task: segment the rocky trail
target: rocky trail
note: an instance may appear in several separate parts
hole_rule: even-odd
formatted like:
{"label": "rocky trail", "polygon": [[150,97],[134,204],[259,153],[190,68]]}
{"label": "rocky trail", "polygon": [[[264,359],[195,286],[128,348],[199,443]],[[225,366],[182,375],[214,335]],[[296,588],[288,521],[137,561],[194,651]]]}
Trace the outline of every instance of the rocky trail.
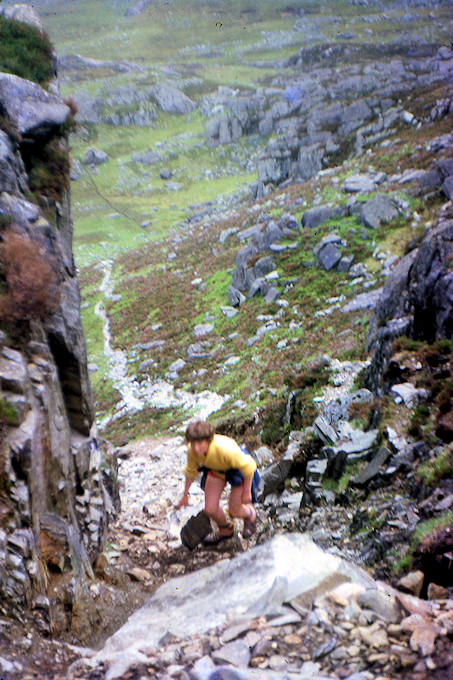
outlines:
{"label": "rocky trail", "polygon": [[[115,412],[104,417],[99,424],[102,429],[113,419],[117,419],[126,413],[138,412],[146,406],[160,408],[181,407],[192,416],[196,414],[201,418],[206,418],[213,412],[219,409],[226,398],[208,391],[196,395],[180,389],[176,390],[173,385],[162,379],[155,381],[145,380],[138,382],[135,377],[129,374],[127,362],[127,353],[119,349],[113,349],[111,339],[110,322],[105,309],[104,301],[102,300],[96,304],[95,313],[102,321],[104,345],[104,353],[108,360],[109,364],[108,374],[121,396],[121,400],[117,405]],[[100,264],[103,274],[103,278],[100,289],[104,296],[104,300],[112,299],[114,295],[111,276],[113,264],[113,260],[107,260]]]}
{"label": "rocky trail", "polygon": [[[275,305],[287,285],[274,278],[272,258],[258,256],[293,249],[300,222],[291,214],[306,208],[300,223],[307,234],[335,217],[350,219],[347,237],[371,241],[364,228],[374,230],[394,220],[406,221],[414,231],[426,217],[426,233],[401,259],[374,244],[370,256],[375,277],[358,261],[349,242],[330,230],[314,247],[310,266],[329,271],[335,267],[359,293],[342,308],[345,296],[325,299],[330,307],[314,311],[315,318],[341,312],[377,309],[372,319],[374,361],[366,389],[351,390],[362,362],[335,361],[323,355],[332,378],[323,396],[313,399],[319,410],[314,424],[279,440],[278,454],[264,447],[250,450],[257,457],[265,486],[257,506],[258,526],[254,536],[245,541],[238,521],[234,538],[189,552],[180,542],[180,529],[202,507],[203,496],[195,484],[188,509],[174,510],[183,485],[184,440],[169,433],[168,436],[130,442],[116,449],[111,462],[117,468],[121,506],[114,517],[117,490],[97,442],[80,312],[80,296],[72,262],[72,221],[67,188],[59,187],[61,201],[45,200],[48,216],[29,200],[26,156],[10,126],[0,125],[4,166],[0,192],[0,214],[14,217],[14,227],[26,244],[33,233],[34,253],[48,247],[62,274],[61,303],[50,319],[39,323],[25,348],[0,331],[0,397],[14,407],[2,432],[8,432],[5,463],[0,459],[0,680],[448,680],[453,676],[452,525],[431,534],[423,556],[403,578],[397,570],[420,524],[452,514],[453,482],[445,473],[429,483],[416,475],[422,461],[432,466],[451,457],[451,346],[391,356],[391,372],[384,375],[391,340],[406,332],[411,324],[420,338],[435,323],[439,339],[451,338],[452,140],[447,119],[453,109],[450,86],[453,63],[447,28],[451,18],[436,25],[431,16],[420,48],[406,32],[384,50],[382,63],[376,49],[349,43],[303,48],[283,62],[271,65],[278,70],[255,95],[221,86],[199,99],[200,115],[207,118],[203,141],[210,148],[262,139],[250,160],[245,151],[223,168],[257,170],[259,180],[249,187],[252,216],[242,232],[226,230],[218,241],[237,233],[244,245],[222,311],[235,315],[245,296],[258,293]],[[136,348],[117,347],[105,302],[114,299],[113,259],[99,262],[102,299],[94,313],[102,320],[106,376],[122,396],[113,415],[101,414],[101,427],[125,414],[135,414],[146,407],[182,409],[185,417],[206,417],[224,400],[208,390],[197,394],[176,388],[180,368],[198,355],[190,344],[157,382],[133,375],[130,361]],[[12,74],[2,74],[2,109],[33,146],[48,132],[65,149],[72,108],[41,86]],[[136,118],[123,117],[134,100],[134,87],[113,90],[106,107],[123,106],[116,119],[106,115],[90,122],[132,126],[153,120],[154,99],[165,114],[172,100],[187,115],[197,105],[168,84],[149,90],[151,107]],[[408,436],[409,407],[420,398],[421,407],[438,397],[440,445],[428,446],[421,425],[414,438]],[[301,323],[296,305],[284,317],[285,300],[274,317],[257,318],[262,324],[254,335],[246,337],[248,348],[288,321],[288,337],[276,343],[283,350]],[[358,417],[377,410],[375,398],[382,377],[386,383],[383,410],[391,405],[393,420]],[[210,202],[199,206],[181,228],[212,222]],[[423,218],[410,206],[414,198],[438,205],[446,199],[437,220],[437,209],[423,211]],[[89,149],[84,164],[108,164],[107,152]],[[298,187],[296,199],[290,185],[313,180],[305,205]],[[131,163],[154,163],[154,150],[131,155]],[[78,94],[79,124],[92,98]],[[346,155],[358,156],[338,177],[337,163]],[[167,264],[184,254],[176,242]],[[344,195],[378,194],[364,202]],[[400,196],[403,185],[414,184],[409,197]],[[272,189],[289,189],[272,203]],[[127,173],[123,156],[110,159]],[[164,185],[171,192],[182,189],[177,181]],[[69,59],[69,70],[79,70],[79,59]],[[350,463],[344,488],[337,482]],[[389,164],[383,164],[384,150],[391,152]],[[127,174],[119,182],[130,192]],[[147,336],[138,350],[148,352]],[[313,186],[326,177],[331,185]],[[13,226],[8,216],[1,229]]]}
{"label": "rocky trail", "polygon": [[[121,501],[121,511],[111,531],[109,543],[95,564],[95,577],[89,586],[95,606],[74,616],[72,636],[59,641],[49,639],[44,613],[36,606],[26,629],[13,621],[0,620],[0,678],[7,680],[41,680],[53,678],[76,680],[166,678],[205,680],[216,678],[239,680],[293,678],[376,680],[403,678],[408,680],[447,679],[452,667],[453,606],[445,589],[432,590],[429,602],[413,596],[414,585],[397,590],[379,580],[381,590],[366,591],[359,584],[332,581],[330,587],[276,606],[272,614],[250,614],[198,635],[180,639],[168,633],[157,649],[140,656],[126,651],[114,662],[93,660],[96,650],[165,583],[217,564],[234,565],[237,558],[259,560],[253,553],[283,533],[307,529],[327,556],[342,555],[349,563],[366,567],[366,553],[374,548],[354,528],[360,511],[340,504],[288,514],[277,514],[266,502],[258,504],[259,525],[256,535],[246,542],[241,535],[241,523],[237,521],[235,537],[214,548],[201,546],[190,552],[180,543],[179,532],[185,521],[202,507],[203,495],[197,484],[192,487],[188,509],[174,510],[182,488],[185,446],[181,437],[139,440],[117,450]],[[392,504],[382,488],[370,496],[368,504],[393,515],[395,538],[416,508],[400,494]],[[292,496],[295,503],[300,503],[299,489],[289,488],[281,495]],[[379,577],[379,568],[366,570]]]}

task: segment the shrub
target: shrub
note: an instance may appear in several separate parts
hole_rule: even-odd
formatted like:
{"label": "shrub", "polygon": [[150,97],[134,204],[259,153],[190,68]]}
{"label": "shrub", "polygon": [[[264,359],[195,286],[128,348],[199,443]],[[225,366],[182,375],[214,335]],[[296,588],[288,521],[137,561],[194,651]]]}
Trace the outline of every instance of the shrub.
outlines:
{"label": "shrub", "polygon": [[364,430],[368,430],[372,427],[376,417],[380,411],[380,403],[378,399],[374,399],[369,402],[354,402],[350,405],[349,412],[349,419],[353,425]]}
{"label": "shrub", "polygon": [[262,427],[261,434],[261,440],[266,445],[275,445],[283,439],[288,429],[284,422],[286,403],[282,398],[271,402],[266,406],[261,414]]}
{"label": "shrub", "polygon": [[433,517],[417,525],[411,538],[409,545],[401,559],[394,567],[394,573],[398,573],[410,569],[413,565],[414,553],[418,550],[420,545],[423,540],[428,541],[430,536],[442,529],[451,526],[453,521],[453,510],[437,517]]}
{"label": "shrub", "polygon": [[448,448],[441,449],[436,456],[422,463],[416,470],[416,476],[423,481],[426,485],[431,486],[438,483],[441,479],[450,477],[453,473],[453,447],[446,447]]}
{"label": "shrub", "polygon": [[7,491],[9,486],[9,481],[6,469],[6,444],[5,440],[7,428],[18,424],[18,414],[14,407],[6,401],[0,397],[0,495],[2,491]]}
{"label": "shrub", "polygon": [[311,388],[314,390],[318,389],[327,384],[331,373],[329,365],[323,358],[319,359],[315,358],[305,367],[301,369],[297,376],[293,377],[292,384],[293,389],[300,389]]}
{"label": "shrub", "polygon": [[424,404],[417,404],[413,410],[410,419],[410,423],[408,429],[408,433],[414,437],[422,437],[424,429],[428,422],[430,415],[430,410],[428,406]]}
{"label": "shrub", "polygon": [[46,35],[41,34],[35,27],[0,16],[0,70],[37,83],[42,86],[46,86],[54,75],[53,52],[52,44]]}
{"label": "shrub", "polygon": [[0,105],[0,129],[4,131],[14,143],[19,143],[21,140],[21,136],[17,128],[17,124],[12,120],[9,117]]}
{"label": "shrub", "polygon": [[43,145],[34,145],[28,153],[23,152],[23,157],[29,176],[30,189],[38,196],[44,196],[56,202],[60,200],[62,194],[69,186],[70,159],[66,150],[62,149],[59,145],[59,141],[54,139]]}
{"label": "shrub", "polygon": [[0,248],[0,324],[5,325],[27,323],[32,320],[45,320],[57,306],[59,298],[57,276],[54,268],[52,259],[41,250],[28,238],[8,230],[3,235],[3,241]]}
{"label": "shrub", "polygon": [[7,425],[9,426],[18,424],[18,415],[16,409],[10,404],[6,401],[0,397],[0,427],[3,425]]}

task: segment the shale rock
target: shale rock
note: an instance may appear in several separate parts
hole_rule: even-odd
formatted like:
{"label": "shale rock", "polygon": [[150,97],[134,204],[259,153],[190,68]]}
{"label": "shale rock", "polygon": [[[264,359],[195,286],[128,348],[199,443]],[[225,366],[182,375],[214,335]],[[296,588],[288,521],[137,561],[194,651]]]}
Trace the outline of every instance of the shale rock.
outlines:
{"label": "shale rock", "polygon": [[[71,605],[76,608],[92,572],[92,564],[105,545],[108,525],[119,507],[112,469],[105,462],[107,450],[97,442],[92,395],[89,382],[85,343],[80,316],[80,294],[72,253],[72,220],[69,207],[68,181],[62,183],[60,201],[47,201],[48,212],[44,215],[37,202],[29,201],[29,182],[23,157],[24,145],[41,145],[51,140],[67,155],[67,140],[64,130],[71,114],[70,110],[58,95],[46,91],[36,84],[3,72],[0,76],[0,109],[8,115],[9,125],[0,131],[0,212],[4,217],[0,231],[10,230],[30,243],[37,253],[52,263],[57,275],[54,291],[47,291],[54,303],[47,317],[20,319],[24,324],[19,342],[16,328],[3,318],[0,357],[0,400],[11,408],[15,416],[8,419],[2,431],[1,487],[7,494],[8,519],[0,531],[0,594],[2,612],[21,618],[24,612],[31,612],[34,601],[48,601],[44,624],[47,634],[70,625]],[[11,138],[11,126],[21,134],[20,142]]]}

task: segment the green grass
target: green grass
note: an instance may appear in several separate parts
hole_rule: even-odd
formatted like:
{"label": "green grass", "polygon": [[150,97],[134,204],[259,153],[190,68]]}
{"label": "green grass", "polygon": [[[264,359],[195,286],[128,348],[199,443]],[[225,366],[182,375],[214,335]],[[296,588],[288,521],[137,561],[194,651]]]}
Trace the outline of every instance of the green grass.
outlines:
{"label": "green grass", "polygon": [[[181,46],[209,45],[222,48],[227,52],[236,44],[257,43],[262,39],[261,31],[277,30],[288,26],[288,18],[281,13],[287,3],[276,0],[262,0],[258,3],[230,1],[226,7],[216,3],[172,0],[149,4],[142,15],[123,19],[124,12],[132,5],[125,0],[112,3],[107,0],[98,0],[94,3],[87,0],[79,0],[76,12],[72,2],[58,2],[58,13],[51,12],[56,3],[48,2],[48,13],[45,6],[40,10],[53,40],[58,46],[64,46],[65,51],[82,54],[101,59],[117,59],[120,52],[123,60],[135,60],[139,63],[166,63],[174,58]],[[122,28],[127,25],[127,36]],[[186,49],[190,61],[190,50]],[[184,52],[179,59],[184,60]]]}
{"label": "green grass", "polygon": [[440,480],[449,476],[453,473],[453,449],[451,446],[443,449],[433,458],[419,465],[416,471],[416,476],[424,482],[429,487]]}
{"label": "green grass", "polygon": [[0,15],[0,71],[13,74],[22,78],[33,81],[44,87],[46,87],[53,76],[54,68],[52,55],[53,47],[47,36],[40,33],[38,29],[23,23],[7,19]]}
{"label": "green grass", "polygon": [[0,425],[4,423],[10,426],[17,426],[19,423],[19,417],[17,412],[15,408],[9,403],[5,399],[0,398]]}
{"label": "green grass", "polygon": [[178,432],[181,428],[182,424],[188,419],[188,412],[173,407],[169,409],[145,408],[133,416],[127,414],[110,422],[103,433],[106,438],[116,446],[123,446],[128,443],[140,438],[156,435],[162,432]]}
{"label": "green grass", "polygon": [[430,535],[433,531],[443,529],[452,526],[453,522],[453,510],[437,517],[433,517],[417,525],[411,538],[409,546],[404,554],[394,567],[394,573],[398,574],[410,569],[412,565],[415,550],[424,538]]}
{"label": "green grass", "polygon": [[220,306],[227,306],[227,291],[231,283],[231,272],[219,270],[213,273],[205,282],[205,287],[203,293],[203,299],[206,306],[209,309],[217,316],[221,315]]}
{"label": "green grass", "polygon": [[[205,127],[208,120],[197,109],[187,116],[167,115],[157,109],[157,118],[150,127],[84,126],[71,136],[71,157],[82,161],[89,145],[106,151],[110,159],[93,174],[84,167],[80,181],[71,184],[75,258],[81,274],[83,298],[91,303],[82,310],[90,361],[100,367],[91,377],[98,409],[106,414],[120,397],[109,379],[99,319],[93,314],[103,273],[95,265],[111,258],[114,292],[123,295],[120,301],[108,303],[114,346],[123,348],[131,359],[133,344],[162,338],[164,348],[136,358],[129,368],[137,373],[141,359],[153,357],[155,376],[164,376],[169,366],[194,340],[193,327],[204,321],[206,313],[215,317],[215,327],[209,338],[214,355],[208,360],[188,364],[174,385],[196,391],[207,388],[246,402],[244,415],[266,410],[267,403],[279,402],[278,417],[282,415],[292,381],[302,381],[309,356],[326,353],[341,359],[362,358],[368,314],[346,315],[336,311],[328,317],[315,317],[316,312],[328,306],[326,299],[342,292],[348,300],[361,290],[343,284],[346,277],[336,272],[324,272],[314,265],[313,247],[333,228],[348,244],[344,251],[376,273],[380,267],[372,254],[376,245],[402,255],[405,243],[415,232],[403,219],[361,237],[362,228],[354,217],[333,220],[315,230],[294,234],[299,248],[274,256],[281,279],[298,278],[298,283],[286,292],[280,280],[275,284],[288,303],[278,320],[281,325],[249,348],[247,342],[263,323],[258,316],[280,313],[278,305],[267,306],[262,298],[248,299],[234,319],[228,320],[219,309],[228,303],[226,295],[239,243],[233,236],[222,246],[217,240],[222,230],[233,226],[241,229],[256,223],[256,218],[267,214],[276,218],[289,210],[297,220],[314,201],[345,203],[349,198],[340,189],[347,174],[367,171],[369,163],[388,172],[395,163],[411,166],[411,150],[422,141],[419,132],[404,130],[395,148],[379,149],[339,166],[333,174],[284,190],[289,195],[281,204],[273,194],[260,201],[257,212],[248,212],[250,201],[219,223],[208,214],[201,225],[185,223],[201,204],[221,202],[256,181],[256,172],[247,172],[247,161],[257,159],[267,140],[242,139],[237,144],[207,149]],[[329,21],[330,14],[343,18],[341,30],[354,30],[360,37],[357,8],[346,1],[321,3],[311,0],[300,4],[306,13],[301,22],[321,19],[319,40],[293,30],[296,18],[287,2],[276,0],[232,0],[227,3],[172,0],[150,4],[142,16],[123,18],[130,0],[82,0],[76,4],[67,0],[41,2],[40,14],[60,54],[78,54],[103,60],[134,61],[143,71],[121,74],[108,67],[80,71],[62,79],[62,93],[67,96],[83,91],[90,96],[108,97],[120,86],[141,90],[165,79],[196,100],[224,85],[250,92],[280,76],[274,68],[258,68],[254,62],[286,59],[301,49],[337,41],[338,21]],[[171,414],[146,413],[113,423],[110,430],[114,438],[134,437],[167,425]],[[297,424],[307,426],[316,411],[313,399],[323,385],[304,385]],[[389,18],[377,20],[378,34],[368,40],[379,40],[384,33],[393,41],[395,15],[389,12]],[[163,160],[150,166],[131,161],[133,152],[158,151]],[[169,168],[182,189],[170,192],[159,174],[163,168]],[[282,30],[295,42],[276,49],[274,38]],[[205,288],[199,291],[190,283],[197,276],[202,277]],[[237,366],[224,366],[228,356],[240,356]],[[373,8],[360,8],[360,15],[374,15]],[[266,413],[269,426],[276,414]],[[155,333],[151,326],[161,323],[163,327]],[[291,205],[291,197],[305,202]],[[412,201],[411,208],[425,209]],[[176,253],[175,261],[168,258],[170,252]],[[226,419],[231,403],[223,411]],[[287,343],[278,349],[279,340]]]}
{"label": "green grass", "polygon": [[[98,261],[107,245],[112,257],[147,242],[163,238],[185,220],[190,211],[187,206],[215,200],[234,194],[242,187],[246,187],[256,178],[249,173],[238,171],[233,175],[223,161],[232,151],[218,147],[210,149],[203,144],[205,122],[197,111],[189,116],[166,116],[160,112],[155,128],[130,127],[126,128],[98,125],[88,144],[101,149],[109,155],[107,162],[98,167],[95,175],[84,165],[80,181],[72,183],[73,214],[75,226],[75,258],[80,267]],[[162,162],[148,166],[130,160],[135,151],[144,151],[149,148],[156,150],[162,155]],[[71,137],[72,157],[82,162],[87,146],[84,136],[80,133]],[[169,191],[159,174],[162,167],[170,167],[173,173],[172,180],[180,185],[180,191]],[[205,168],[218,168],[215,174],[205,175]],[[149,219],[152,223],[145,231],[140,225]],[[239,153],[245,153],[239,145],[234,145]],[[111,215],[116,213],[121,215],[114,220]]]}

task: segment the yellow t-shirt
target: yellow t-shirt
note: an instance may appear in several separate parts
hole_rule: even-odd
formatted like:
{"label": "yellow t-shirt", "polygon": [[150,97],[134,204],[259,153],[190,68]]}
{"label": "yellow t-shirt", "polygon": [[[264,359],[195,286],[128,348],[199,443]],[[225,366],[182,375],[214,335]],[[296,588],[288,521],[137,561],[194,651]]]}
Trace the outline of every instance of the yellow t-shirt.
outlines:
{"label": "yellow t-shirt", "polygon": [[187,454],[187,462],[184,472],[187,478],[194,479],[198,474],[198,467],[202,465],[211,470],[220,476],[225,478],[225,472],[230,469],[236,469],[240,471],[245,478],[252,478],[257,467],[255,462],[251,456],[244,453],[236,442],[232,438],[222,435],[215,434],[209,445],[207,452],[202,458],[196,456],[190,444],[188,445]]}

